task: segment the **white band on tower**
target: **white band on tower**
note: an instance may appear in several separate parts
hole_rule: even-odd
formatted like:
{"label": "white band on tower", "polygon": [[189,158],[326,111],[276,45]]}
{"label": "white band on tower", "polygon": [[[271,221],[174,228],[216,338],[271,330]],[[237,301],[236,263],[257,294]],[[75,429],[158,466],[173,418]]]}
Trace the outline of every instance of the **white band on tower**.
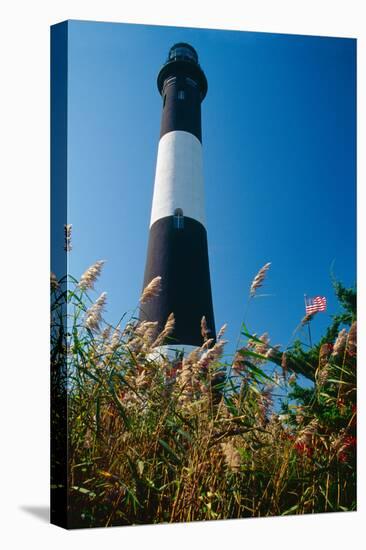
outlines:
{"label": "white band on tower", "polygon": [[204,190],[204,185],[202,155],[202,144],[196,136],[186,131],[176,130],[167,133],[160,138],[158,150],[150,228],[157,219],[174,215],[174,211],[178,208],[182,210],[184,216],[197,220],[205,227]]}

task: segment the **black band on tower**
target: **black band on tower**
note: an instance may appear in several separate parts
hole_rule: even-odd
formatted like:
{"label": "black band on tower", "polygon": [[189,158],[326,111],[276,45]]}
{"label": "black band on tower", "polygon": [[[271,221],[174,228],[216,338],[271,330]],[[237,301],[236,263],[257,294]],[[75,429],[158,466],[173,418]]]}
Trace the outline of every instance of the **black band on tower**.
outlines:
{"label": "black band on tower", "polygon": [[200,91],[196,82],[187,77],[181,76],[171,77],[165,82],[162,92],[163,100],[163,110],[162,115],[160,137],[171,131],[177,130],[181,130],[189,132],[196,136],[202,143],[201,126],[201,102]]}
{"label": "black band on tower", "polygon": [[202,316],[206,317],[207,325],[210,330],[209,336],[215,338],[215,327],[211,291],[206,230],[201,223],[186,217],[180,222],[183,226],[179,228],[175,217],[166,217],[155,222],[150,229],[150,234],[144,283],[144,287],[155,277],[160,275],[162,279],[162,290],[160,294],[142,307],[140,318],[144,320],[153,320],[159,322],[158,329],[162,330],[170,313],[173,312],[175,317],[175,328],[171,336],[172,343],[200,346],[203,342],[201,334],[201,322]]}
{"label": "black band on tower", "polygon": [[198,57],[196,52],[193,47],[185,43],[177,43],[170,50],[167,62],[163,66],[158,75],[157,83],[159,91],[163,98],[163,108],[160,137],[162,137],[165,133],[176,130],[181,130],[189,132],[195,135],[201,142],[201,103],[207,92],[207,80],[198,62]]}

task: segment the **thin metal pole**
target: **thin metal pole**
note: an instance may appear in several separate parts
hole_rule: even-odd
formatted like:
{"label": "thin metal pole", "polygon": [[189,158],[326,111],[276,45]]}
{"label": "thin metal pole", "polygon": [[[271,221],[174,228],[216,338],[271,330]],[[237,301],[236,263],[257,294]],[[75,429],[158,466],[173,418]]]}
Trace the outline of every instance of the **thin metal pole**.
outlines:
{"label": "thin metal pole", "polygon": [[[312,342],[310,326],[310,319],[307,323],[308,327],[309,342],[311,349],[312,347]],[[304,294],[305,310],[305,315],[307,314],[306,310],[307,302],[306,297],[307,299],[306,294]]]}
{"label": "thin metal pole", "polygon": [[308,328],[309,338],[310,346],[312,349],[312,340],[311,336],[310,323],[310,319],[308,322]]}

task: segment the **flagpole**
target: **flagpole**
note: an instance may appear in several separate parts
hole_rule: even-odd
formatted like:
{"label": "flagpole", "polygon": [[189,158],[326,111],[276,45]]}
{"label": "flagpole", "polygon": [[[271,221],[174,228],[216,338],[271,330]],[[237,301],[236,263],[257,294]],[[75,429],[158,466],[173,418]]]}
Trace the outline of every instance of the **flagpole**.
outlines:
{"label": "flagpole", "polygon": [[[311,349],[312,347],[312,342],[310,326],[310,319],[307,323],[308,327],[309,342]],[[307,313],[306,309],[307,305],[306,294],[304,294],[305,311],[305,315],[307,315]]]}

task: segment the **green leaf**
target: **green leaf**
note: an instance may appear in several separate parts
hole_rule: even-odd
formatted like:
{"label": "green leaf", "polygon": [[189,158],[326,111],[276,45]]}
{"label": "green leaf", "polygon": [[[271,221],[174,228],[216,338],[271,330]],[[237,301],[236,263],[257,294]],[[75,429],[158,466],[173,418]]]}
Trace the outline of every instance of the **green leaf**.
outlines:
{"label": "green leaf", "polygon": [[86,494],[91,498],[95,498],[97,494],[89,490],[82,487],[74,486],[72,486],[72,489],[84,494]]}
{"label": "green leaf", "polygon": [[181,429],[178,429],[177,432],[178,433],[181,435],[190,442],[192,442],[192,438],[190,434],[185,431]]}
{"label": "green leaf", "polygon": [[245,348],[241,348],[243,349],[238,350],[238,354],[239,353],[242,355],[247,355],[263,360],[268,360],[266,356],[262,355],[252,351]]}
{"label": "green leaf", "polygon": [[242,325],[242,329],[241,333],[245,336],[255,341],[261,342],[262,343],[258,338],[250,334],[250,333],[243,321]]}
{"label": "green leaf", "polygon": [[329,507],[333,510],[334,510],[334,507],[330,501],[327,497],[325,492],[322,486],[319,486],[319,489],[321,493],[326,501]]}
{"label": "green leaf", "polygon": [[[249,361],[244,361],[244,364],[254,373],[261,378],[263,378],[270,381],[270,382],[274,384],[279,385],[277,382],[267,375],[266,374],[263,370],[256,366],[252,363]],[[243,350],[239,350],[240,352]]]}
{"label": "green leaf", "polygon": [[145,465],[143,461],[142,460],[138,460],[137,463],[137,470],[140,476],[141,477],[143,473],[144,469],[144,465]]}
{"label": "green leaf", "polygon": [[176,464],[181,464],[181,460],[177,454],[175,452],[164,440],[160,439],[159,438],[159,442],[161,445],[168,453]]}
{"label": "green leaf", "polygon": [[118,410],[120,415],[122,418],[127,429],[131,429],[131,423],[129,419],[121,402],[116,394],[115,389],[111,380],[108,380],[108,386],[113,400]]}
{"label": "green leaf", "polygon": [[291,507],[281,514],[283,516],[285,516],[291,514],[299,508],[299,503]]}
{"label": "green leaf", "polygon": [[127,499],[131,498],[132,502],[135,514],[136,513],[137,507],[142,508],[142,504],[139,501],[134,493],[127,485],[123,484],[121,485],[126,489]]}
{"label": "green leaf", "polygon": [[238,409],[233,403],[231,399],[226,399],[226,406],[230,413],[234,416],[239,416],[239,414],[240,414]]}

